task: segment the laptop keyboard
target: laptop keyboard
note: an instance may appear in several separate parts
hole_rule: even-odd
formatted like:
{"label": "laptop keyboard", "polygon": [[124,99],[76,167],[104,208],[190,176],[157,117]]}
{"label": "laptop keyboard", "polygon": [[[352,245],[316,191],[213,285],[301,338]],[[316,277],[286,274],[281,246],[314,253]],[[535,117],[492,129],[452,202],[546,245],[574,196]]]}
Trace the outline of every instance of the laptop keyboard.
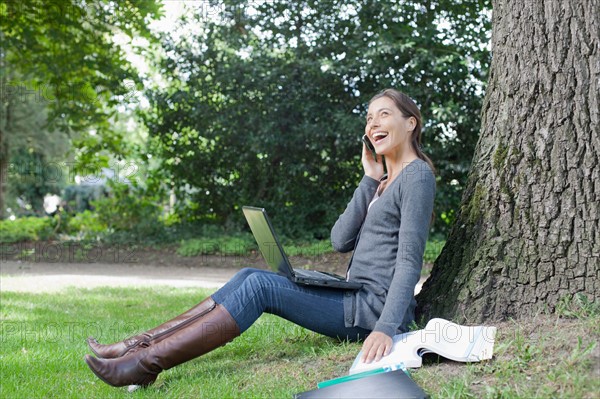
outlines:
{"label": "laptop keyboard", "polygon": [[294,273],[298,276],[308,278],[314,278],[322,280],[328,280],[339,281],[342,279],[321,272],[310,270],[298,269],[294,269]]}

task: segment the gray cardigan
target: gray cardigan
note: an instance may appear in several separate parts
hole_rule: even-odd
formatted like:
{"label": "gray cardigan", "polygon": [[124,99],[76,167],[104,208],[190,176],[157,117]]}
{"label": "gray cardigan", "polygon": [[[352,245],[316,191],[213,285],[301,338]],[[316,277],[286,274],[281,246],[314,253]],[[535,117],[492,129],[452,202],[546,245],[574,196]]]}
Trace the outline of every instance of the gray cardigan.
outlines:
{"label": "gray cardigan", "polygon": [[410,323],[414,318],[415,301],[414,290],[420,278],[424,251],[429,229],[435,193],[435,177],[429,165],[420,158],[407,165],[396,179],[389,184],[379,199],[368,209],[369,204],[375,195],[379,182],[365,175],[359,184],[345,210],[339,217],[331,231],[331,241],[335,250],[341,252],[355,251],[349,266],[349,280],[363,283],[363,289],[345,292],[344,303],[345,323],[347,327],[356,326],[385,333],[390,336],[407,331]]}

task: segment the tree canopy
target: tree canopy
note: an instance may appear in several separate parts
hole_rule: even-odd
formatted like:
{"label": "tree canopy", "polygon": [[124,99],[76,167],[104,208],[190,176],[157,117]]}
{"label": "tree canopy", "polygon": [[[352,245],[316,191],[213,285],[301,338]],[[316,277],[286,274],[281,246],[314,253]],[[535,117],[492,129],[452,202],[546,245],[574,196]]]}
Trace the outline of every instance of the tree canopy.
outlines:
{"label": "tree canopy", "polygon": [[[424,151],[433,159],[438,171],[438,189],[433,233],[445,234],[455,217],[477,136],[481,103],[489,60],[490,2],[406,1],[394,3],[367,1],[237,1],[186,3],[189,10],[178,23],[188,31],[179,37],[172,31],[157,39],[147,25],[162,14],[158,3],[96,1],[92,4],[57,1],[42,3],[30,1],[2,4],[2,50],[1,59],[3,97],[0,133],[2,174],[6,177],[10,161],[37,162],[57,155],[46,146],[29,144],[48,141],[69,143],[73,149],[61,154],[83,169],[98,170],[112,159],[141,158],[151,172],[143,180],[147,192],[166,203],[166,192],[177,193],[176,213],[185,220],[211,220],[238,229],[241,225],[240,205],[253,204],[268,207],[277,219],[286,221],[282,228],[286,235],[324,238],[362,175],[359,160],[366,104],[371,96],[388,86],[398,88],[415,99],[424,117]],[[151,108],[136,107],[150,136],[143,146],[118,126],[131,99],[143,87]],[[130,48],[143,56],[160,83],[139,73],[128,60],[116,36],[126,37]],[[39,128],[17,124],[16,117],[33,108],[41,110]],[[39,187],[32,195],[42,196],[51,187]],[[29,140],[16,139],[24,133]],[[12,186],[24,196],[18,184]]]}
{"label": "tree canopy", "polygon": [[198,26],[192,34],[179,41],[167,36],[162,39],[167,55],[159,71],[169,83],[166,89],[155,89],[148,92],[153,109],[145,116],[152,138],[152,151],[160,154],[163,177],[179,196],[190,200],[179,204],[198,215],[208,215],[226,223],[236,223],[241,216],[240,205],[251,204],[268,207],[278,220],[285,220],[284,231],[292,236],[307,232],[322,238],[346,203],[362,174],[359,160],[366,104],[371,96],[387,87],[395,87],[412,96],[421,107],[425,122],[424,148],[439,169],[436,231],[443,233],[451,221],[461,193],[477,136],[481,101],[489,58],[486,45],[489,29],[488,6],[487,2],[407,1],[395,2],[330,1],[272,1],[261,3],[225,0],[207,16],[206,9],[197,9],[186,18]]}
{"label": "tree canopy", "polygon": [[22,170],[31,162],[36,162],[57,154],[46,150],[51,142],[62,141],[65,134],[76,150],[77,163],[89,169],[106,165],[111,156],[122,157],[127,154],[128,142],[121,132],[114,128],[114,121],[118,117],[116,106],[125,104],[131,95],[141,89],[141,80],[137,72],[126,59],[124,50],[114,42],[115,35],[121,34],[128,38],[141,37],[152,40],[153,36],[147,27],[149,20],[160,17],[160,7],[157,2],[109,1],[82,2],[56,0],[46,1],[29,0],[0,2],[0,67],[2,94],[0,122],[0,165],[3,178],[3,187],[0,191],[0,218],[5,210],[3,198],[5,178],[9,173],[10,155],[37,154],[33,157],[13,159],[21,163],[15,167]]}

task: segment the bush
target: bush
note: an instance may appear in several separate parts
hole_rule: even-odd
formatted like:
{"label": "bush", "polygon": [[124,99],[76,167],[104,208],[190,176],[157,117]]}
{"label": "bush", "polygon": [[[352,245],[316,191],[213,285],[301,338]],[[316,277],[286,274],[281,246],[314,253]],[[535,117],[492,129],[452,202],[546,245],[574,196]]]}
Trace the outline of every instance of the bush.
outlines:
{"label": "bush", "polygon": [[182,240],[176,254],[183,256],[193,256],[213,254],[246,256],[253,250],[257,250],[257,246],[253,237],[249,235],[239,235],[235,236],[227,235],[208,237],[197,239]]}
{"label": "bush", "polygon": [[91,202],[98,216],[98,222],[106,226],[109,232],[127,232],[139,238],[156,235],[161,231],[163,225],[159,220],[161,212],[161,208],[152,201],[141,189],[123,184],[111,183],[111,196]]}
{"label": "bush", "polygon": [[4,220],[0,221],[0,243],[13,243],[23,241],[32,241],[45,240],[54,235],[55,219],[48,217],[24,217],[13,220]]}
{"label": "bush", "polygon": [[330,240],[320,240],[300,241],[290,240],[284,238],[282,244],[284,247],[286,253],[290,256],[301,256],[305,257],[322,256],[323,254],[335,252],[334,251]]}
{"label": "bush", "polygon": [[99,216],[97,213],[86,210],[84,212],[76,214],[68,219],[66,223],[66,231],[71,234],[73,233],[77,233],[82,236],[87,237],[93,235],[98,235],[105,232],[107,229],[107,225],[101,221]]}

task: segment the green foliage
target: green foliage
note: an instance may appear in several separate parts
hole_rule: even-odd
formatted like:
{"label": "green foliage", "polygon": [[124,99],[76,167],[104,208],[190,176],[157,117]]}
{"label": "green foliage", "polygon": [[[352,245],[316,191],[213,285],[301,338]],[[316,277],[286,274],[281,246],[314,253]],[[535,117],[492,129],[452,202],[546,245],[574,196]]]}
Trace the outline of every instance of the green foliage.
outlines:
{"label": "green foliage", "polygon": [[[181,240],[176,252],[182,256],[215,255],[248,256],[254,251],[258,251],[258,247],[252,235],[247,233],[227,233],[217,227],[205,226],[201,232],[195,233],[202,238],[194,238]],[[283,237],[282,244],[288,256],[316,257],[335,252],[329,240],[299,240]],[[436,259],[444,245],[446,241],[440,240],[431,240],[427,242],[424,257],[424,263],[432,263]]]}
{"label": "green foliage", "polygon": [[101,221],[98,213],[88,210],[84,211],[68,218],[66,229],[68,233],[73,233],[83,237],[87,237],[98,236],[107,231],[107,225]]}
{"label": "green foliage", "polygon": [[429,239],[426,243],[423,259],[424,263],[433,263],[437,258],[441,252],[446,242],[445,240],[433,239]]}
{"label": "green foliage", "polygon": [[32,241],[45,240],[51,237],[54,233],[55,223],[55,219],[48,217],[25,217],[12,220],[0,220],[0,243],[13,243],[23,241]]}
{"label": "green foliage", "polygon": [[109,196],[92,202],[98,217],[100,223],[106,225],[109,232],[128,232],[137,237],[142,238],[156,234],[160,231],[162,226],[158,222],[161,209],[146,192],[139,188],[121,183],[112,182],[109,184],[111,192]]}
{"label": "green foliage", "polygon": [[284,240],[283,246],[287,254],[291,256],[316,257],[325,254],[334,252],[332,245],[330,240],[318,240],[302,241],[295,243],[291,240]]}
{"label": "green foliage", "polygon": [[[117,2],[106,0],[87,2],[72,0],[25,0],[0,2],[0,39],[2,46],[0,57],[0,85],[2,89],[0,120],[0,172],[4,178],[12,152],[12,146],[29,150],[33,145],[36,153],[48,155],[55,143],[72,142],[78,150],[75,157],[77,169],[105,167],[110,153],[122,158],[131,152],[130,143],[125,140],[123,132],[113,128],[118,117],[115,111],[116,105],[127,106],[136,102],[136,92],[143,86],[141,77],[126,59],[124,49],[114,41],[115,35],[155,42],[148,28],[148,20],[161,16],[159,1],[136,1],[126,0]],[[0,218],[5,216],[4,190],[0,190]],[[35,203],[44,190],[28,194]],[[21,146],[22,137],[31,140],[27,147]]]}
{"label": "green foliage", "polygon": [[[5,195],[5,208],[11,208],[11,214],[18,216],[35,215],[44,216],[43,199],[46,194],[59,194],[61,189],[66,184],[66,175],[59,164],[53,161],[67,152],[68,146],[68,137],[60,132],[50,131],[46,125],[46,104],[36,100],[34,95],[20,96],[12,91],[10,87],[2,87],[3,100],[11,103],[0,111],[0,140],[2,147],[0,154],[0,165],[2,177],[6,186]],[[0,219],[2,214],[5,209],[0,209]]]}
{"label": "green foliage", "polygon": [[[201,239],[197,238],[182,240],[176,252],[181,256],[216,255],[248,256],[253,252],[259,249],[253,236],[247,233],[243,234],[234,234],[218,233],[214,232],[206,234],[206,230]],[[329,240],[296,241],[292,239],[282,238],[282,244],[288,256],[316,257],[325,254],[334,252],[331,244]]]}
{"label": "green foliage", "polygon": [[221,224],[243,226],[240,205],[265,206],[281,224],[280,231],[291,237],[326,238],[331,226],[346,204],[363,173],[360,164],[361,138],[364,128],[362,116],[370,96],[390,85],[410,94],[421,107],[425,122],[424,137],[425,149],[439,169],[434,232],[445,232],[459,203],[479,129],[481,101],[489,58],[485,45],[489,38],[489,2],[435,2],[426,7],[419,2],[384,3],[353,1],[343,3],[329,1],[223,2],[218,17],[207,19],[204,13],[189,13],[185,18],[203,25],[189,40],[177,41],[165,36],[163,45],[168,55],[160,68],[173,82],[167,89],[147,92],[153,108],[144,115],[151,137],[151,149],[162,157],[160,172],[176,191],[184,206],[193,202],[196,216],[210,215]]}
{"label": "green foliage", "polygon": [[193,256],[213,254],[224,255],[248,256],[251,251],[257,249],[254,238],[250,235],[227,236],[223,236],[199,238],[195,239],[183,240],[178,248],[176,252],[182,256]]}
{"label": "green foliage", "polygon": [[3,53],[2,76],[9,77],[8,81],[19,85],[32,84],[37,96],[49,105],[49,126],[61,126],[71,132],[88,127],[95,127],[98,133],[96,137],[85,135],[79,138],[87,145],[94,144],[85,150],[89,154],[110,147],[117,153],[120,139],[112,137],[109,120],[113,110],[109,106],[124,102],[124,97],[131,96],[136,84],[141,84],[140,78],[125,59],[124,50],[113,42],[113,34],[122,33],[130,37],[139,36],[149,40],[153,38],[147,26],[146,19],[160,16],[160,4],[154,1],[136,2],[127,0],[118,3],[105,0],[86,2],[55,0],[44,2],[27,0],[16,2],[3,2],[0,7],[0,24],[3,46],[9,52]]}
{"label": "green foliage", "polygon": [[108,194],[105,186],[101,185],[87,185],[84,184],[80,185],[72,185],[65,187],[61,198],[65,205],[66,212],[83,212],[92,208],[92,202],[101,198]]}
{"label": "green foliage", "polygon": [[36,151],[33,147],[19,147],[13,152],[11,166],[9,170],[7,182],[10,189],[10,193],[13,198],[19,197],[26,205],[26,209],[13,208],[17,216],[28,215],[26,214],[44,216],[44,197],[48,194],[59,194],[61,185],[64,181],[61,174],[50,175],[52,171],[44,153]]}

